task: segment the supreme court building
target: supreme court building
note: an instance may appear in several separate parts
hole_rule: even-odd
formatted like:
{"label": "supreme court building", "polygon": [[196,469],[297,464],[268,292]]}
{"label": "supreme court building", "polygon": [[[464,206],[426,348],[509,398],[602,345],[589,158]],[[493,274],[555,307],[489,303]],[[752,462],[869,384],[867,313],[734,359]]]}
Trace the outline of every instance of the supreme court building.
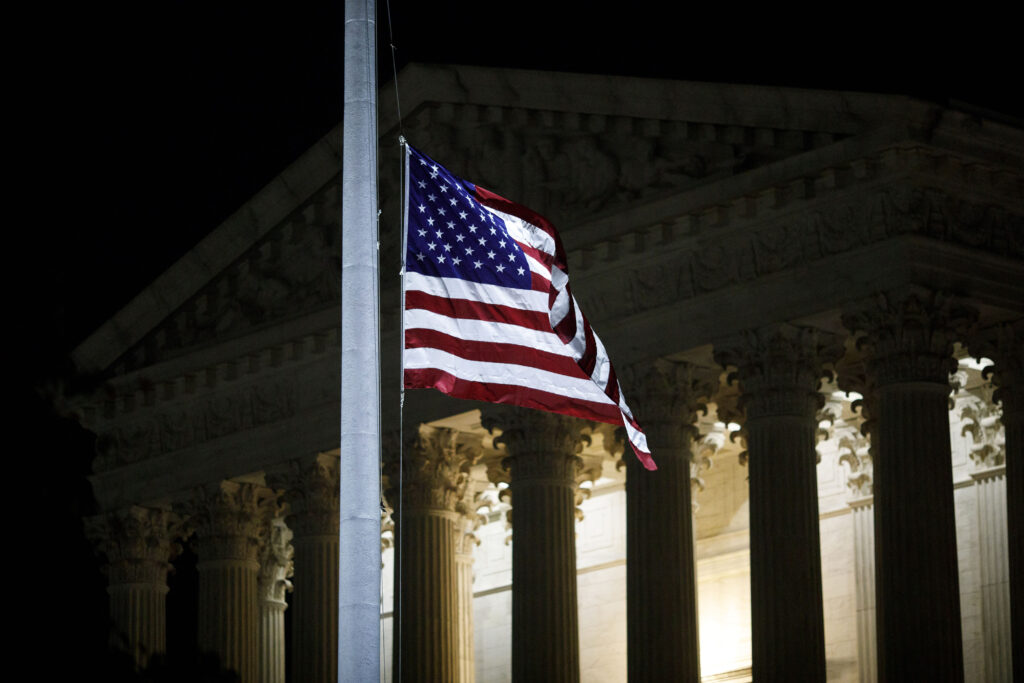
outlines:
{"label": "supreme court building", "polygon": [[[898,96],[414,64],[400,74],[406,138],[454,172],[544,214],[558,227],[567,250],[574,293],[606,346],[660,469],[646,473],[613,427],[523,409],[453,400],[434,391],[410,391],[399,417],[399,125],[391,113],[380,113],[381,276],[383,372],[382,653],[388,678],[428,682],[695,681],[1011,681],[1021,652],[1024,428],[1024,129],[992,118]],[[337,129],[304,154],[74,351],[78,372],[99,379],[93,392],[69,397],[75,414],[98,438],[92,485],[102,513],[84,522],[106,566],[112,617],[140,666],[167,647],[168,570],[183,546],[195,554],[198,579],[196,642],[250,683],[325,683],[336,680],[339,459],[341,135]],[[397,515],[399,440],[403,445],[402,516]]]}

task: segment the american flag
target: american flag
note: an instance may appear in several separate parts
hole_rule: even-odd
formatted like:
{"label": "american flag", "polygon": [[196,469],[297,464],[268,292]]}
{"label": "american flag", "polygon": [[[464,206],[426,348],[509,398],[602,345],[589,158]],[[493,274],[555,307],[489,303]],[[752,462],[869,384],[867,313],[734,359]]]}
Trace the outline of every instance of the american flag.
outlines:
{"label": "american flag", "polygon": [[540,215],[460,178],[407,144],[405,213],[406,221],[404,343],[404,386],[408,388],[435,388],[454,397],[521,406],[624,426],[634,451],[647,469],[656,469],[644,435],[627,406],[608,355],[576,303],[569,286],[565,253],[554,227]]}

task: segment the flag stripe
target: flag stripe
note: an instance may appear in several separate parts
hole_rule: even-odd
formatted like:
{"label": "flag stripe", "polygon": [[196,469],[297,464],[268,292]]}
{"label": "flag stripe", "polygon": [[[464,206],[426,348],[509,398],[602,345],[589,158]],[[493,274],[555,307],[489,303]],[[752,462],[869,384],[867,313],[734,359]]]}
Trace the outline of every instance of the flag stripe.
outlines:
{"label": "flag stripe", "polygon": [[436,388],[449,395],[459,398],[514,405],[542,410],[613,424],[622,424],[621,414],[616,406],[567,397],[561,394],[515,384],[483,384],[463,379],[442,370],[433,368],[407,368],[404,373],[405,387],[410,388]]}
{"label": "flag stripe", "polygon": [[572,358],[571,353],[557,337],[549,332],[543,332],[515,325],[474,320],[453,318],[422,309],[406,310],[406,330],[423,329],[435,329],[445,334],[475,341],[495,343],[510,343],[539,349]]}
{"label": "flag stripe", "polygon": [[484,321],[517,325],[539,331],[546,331],[550,329],[547,316],[541,313],[504,306],[463,299],[452,299],[436,296],[418,291],[413,291],[406,294],[406,310],[421,309],[454,318]]}
{"label": "flag stripe", "polygon": [[479,341],[462,338],[433,330],[420,328],[407,330],[405,336],[405,348],[422,348],[443,349],[463,359],[501,363],[531,367],[576,378],[580,378],[580,370],[572,357],[518,344],[502,342]]}

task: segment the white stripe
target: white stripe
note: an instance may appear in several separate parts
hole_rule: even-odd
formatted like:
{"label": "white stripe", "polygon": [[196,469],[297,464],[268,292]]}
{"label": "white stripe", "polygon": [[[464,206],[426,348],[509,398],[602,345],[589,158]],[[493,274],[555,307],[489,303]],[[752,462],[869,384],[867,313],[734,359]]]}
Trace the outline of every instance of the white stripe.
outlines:
{"label": "white stripe", "polygon": [[473,341],[521,345],[575,359],[557,336],[551,332],[542,332],[512,324],[454,318],[422,309],[410,309],[405,312],[406,330],[424,329],[433,330],[458,338]]}
{"label": "white stripe", "polygon": [[556,250],[555,240],[544,230],[520,218],[489,207],[483,207],[503,219],[507,230],[514,239],[553,256]]}
{"label": "white stripe", "polygon": [[566,397],[613,405],[610,399],[587,378],[576,378],[528,366],[467,360],[441,350],[429,348],[415,348],[404,351],[406,369],[438,369],[470,382],[520,386],[545,391]]}
{"label": "white stripe", "polygon": [[551,272],[550,268],[525,252],[524,255],[525,256],[531,271],[540,275],[550,281],[551,277]]}
{"label": "white stripe", "polygon": [[548,294],[544,292],[473,282],[455,278],[428,276],[412,271],[406,273],[406,291],[420,291],[440,297],[475,301],[485,304],[507,306],[530,311],[548,313]]}

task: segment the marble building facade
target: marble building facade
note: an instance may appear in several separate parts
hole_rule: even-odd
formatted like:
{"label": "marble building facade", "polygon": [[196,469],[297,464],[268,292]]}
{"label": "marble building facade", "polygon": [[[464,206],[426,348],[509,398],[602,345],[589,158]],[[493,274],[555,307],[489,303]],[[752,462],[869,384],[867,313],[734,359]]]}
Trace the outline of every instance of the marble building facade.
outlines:
{"label": "marble building facade", "polygon": [[[660,469],[647,475],[609,426],[411,391],[400,419],[397,400],[398,286],[397,121],[381,113],[382,319],[384,410],[382,655],[388,677],[422,681],[923,680],[1009,681],[1020,647],[1021,553],[1021,429],[1024,413],[1024,130],[984,117],[902,97],[457,67],[412,66],[401,74],[406,137],[459,174],[545,213],[562,232],[576,296],[608,348]],[[338,505],[340,132],[334,130],[79,346],[73,360],[96,390],[68,398],[76,415],[98,438],[92,486],[103,513],[85,523],[107,565],[111,613],[140,662],[166,646],[167,570],[182,542],[195,550],[199,579],[197,641],[250,682],[335,680]]]}

